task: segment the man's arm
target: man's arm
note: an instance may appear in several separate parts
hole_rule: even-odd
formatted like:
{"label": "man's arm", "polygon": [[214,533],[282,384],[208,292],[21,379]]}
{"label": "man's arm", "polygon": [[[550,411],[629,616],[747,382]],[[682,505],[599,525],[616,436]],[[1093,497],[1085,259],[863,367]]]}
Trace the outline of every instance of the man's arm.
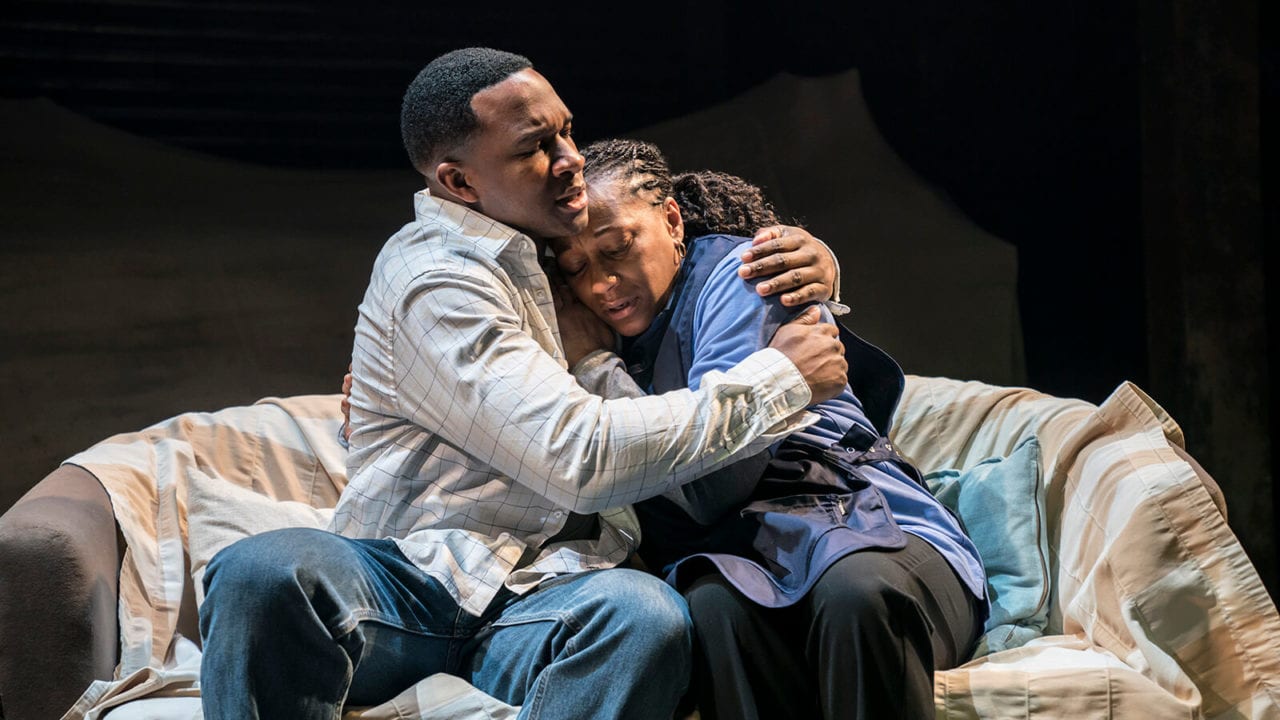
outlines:
{"label": "man's arm", "polygon": [[[711,374],[700,392],[684,391],[642,398],[607,400],[589,394],[526,332],[511,308],[496,300],[505,294],[477,277],[436,271],[426,287],[401,305],[400,331],[394,337],[396,415],[412,421],[557,504],[582,513],[633,503],[713,470],[744,453],[753,454],[796,427],[795,418],[814,394],[831,396],[836,375],[842,381],[844,369],[838,341],[814,326],[789,333],[779,350],[765,349],[724,373]],[[358,382],[355,401],[367,411],[376,405],[360,395]]]}
{"label": "man's arm", "polygon": [[[752,455],[738,459],[734,462],[662,494],[697,522],[704,525],[709,525],[730,510],[740,505],[750,496],[771,456],[767,449]],[[620,357],[612,353],[602,351],[589,355],[574,367],[573,372],[585,389],[604,397],[640,397],[646,394],[628,374]]]}

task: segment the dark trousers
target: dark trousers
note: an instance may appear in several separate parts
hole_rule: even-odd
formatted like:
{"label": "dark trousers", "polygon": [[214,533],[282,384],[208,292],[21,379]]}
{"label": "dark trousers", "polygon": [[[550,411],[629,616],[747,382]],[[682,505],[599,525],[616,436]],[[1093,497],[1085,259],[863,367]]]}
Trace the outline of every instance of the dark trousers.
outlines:
{"label": "dark trousers", "polygon": [[933,670],[951,668],[965,660],[981,632],[981,601],[973,597],[944,559],[926,542],[909,534],[907,547],[895,551],[863,550],[837,561],[802,600],[789,608],[765,608],[750,601],[716,572],[700,577],[685,592],[695,627],[695,665],[692,690],[703,719],[747,720],[785,718],[934,718]]}

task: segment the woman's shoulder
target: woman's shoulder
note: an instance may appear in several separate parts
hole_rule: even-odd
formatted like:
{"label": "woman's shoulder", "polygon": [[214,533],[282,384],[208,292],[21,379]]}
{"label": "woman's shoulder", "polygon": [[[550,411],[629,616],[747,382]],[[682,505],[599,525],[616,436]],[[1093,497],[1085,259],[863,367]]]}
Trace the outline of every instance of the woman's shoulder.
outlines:
{"label": "woman's shoulder", "polygon": [[708,292],[727,293],[731,296],[740,294],[756,296],[755,288],[763,279],[742,280],[737,274],[741,263],[740,256],[752,243],[751,238],[728,235],[704,235],[691,241],[685,262],[690,264],[689,275],[700,288],[700,296]]}
{"label": "woman's shoulder", "polygon": [[750,246],[752,238],[725,234],[709,234],[694,238],[686,243],[690,247],[690,252],[698,248],[703,248],[705,252],[728,254],[736,248]]}

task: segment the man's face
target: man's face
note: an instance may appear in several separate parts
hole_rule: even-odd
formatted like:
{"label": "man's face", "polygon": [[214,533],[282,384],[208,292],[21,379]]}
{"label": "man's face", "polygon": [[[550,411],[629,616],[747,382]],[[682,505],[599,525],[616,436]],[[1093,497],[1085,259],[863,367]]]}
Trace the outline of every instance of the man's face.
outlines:
{"label": "man's face", "polygon": [[525,69],[478,93],[472,99],[472,106],[480,125],[459,154],[460,164],[477,196],[476,208],[493,219],[540,238],[567,236],[584,230],[588,222],[586,186],[582,176],[583,161],[571,136],[572,116],[545,78],[532,69]]}

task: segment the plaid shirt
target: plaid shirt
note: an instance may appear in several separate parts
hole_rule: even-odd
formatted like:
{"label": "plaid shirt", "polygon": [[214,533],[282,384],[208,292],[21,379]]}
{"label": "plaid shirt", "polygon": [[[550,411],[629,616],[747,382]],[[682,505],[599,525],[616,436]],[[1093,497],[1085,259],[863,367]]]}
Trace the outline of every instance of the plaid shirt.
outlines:
{"label": "plaid shirt", "polygon": [[[729,371],[708,373],[699,389],[658,396],[607,399],[588,393],[566,369],[549,285],[532,239],[480,214],[422,191],[416,195],[416,219],[390,239],[377,258],[354,332],[350,481],[338,502],[331,530],[353,538],[394,538],[408,559],[447,588],[465,611],[479,616],[503,586],[522,594],[552,576],[620,565],[639,543],[639,531],[628,505],[671,489],[746,455],[755,454],[808,421],[802,412],[811,397],[807,385],[792,363],[774,349],[763,349]],[[570,512],[600,514],[599,537],[547,543],[563,527]],[[606,373],[609,362],[581,363]]]}

